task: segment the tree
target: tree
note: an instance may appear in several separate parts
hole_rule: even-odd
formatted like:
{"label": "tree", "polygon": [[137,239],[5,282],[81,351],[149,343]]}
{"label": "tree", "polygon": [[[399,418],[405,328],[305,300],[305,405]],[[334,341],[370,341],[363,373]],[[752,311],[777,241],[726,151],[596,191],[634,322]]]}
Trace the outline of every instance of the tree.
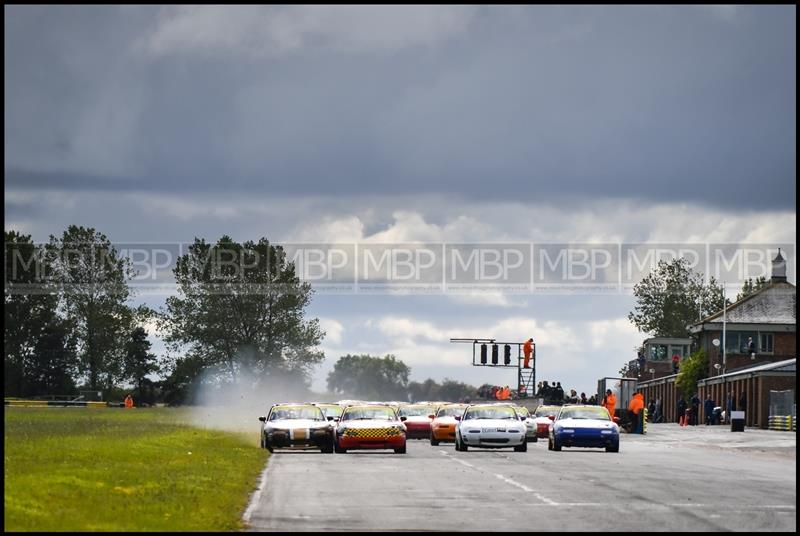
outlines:
{"label": "tree", "polygon": [[439,400],[457,402],[467,398],[474,398],[477,394],[477,388],[468,384],[447,378],[445,378],[439,390]]}
{"label": "tree", "polygon": [[[312,292],[309,284],[300,282],[293,263],[287,262],[282,247],[270,244],[264,237],[256,243],[250,241],[240,244],[224,235],[215,245],[196,238],[188,253],[179,258],[174,269],[179,295],[167,298],[167,309],[160,319],[167,334],[165,340],[172,351],[186,350],[181,360],[192,363],[191,371],[213,367],[231,381],[236,381],[241,372],[246,372],[256,379],[260,376],[295,371],[307,378],[312,367],[324,359],[324,353],[317,348],[324,335],[317,319],[304,320],[304,312],[309,303]],[[173,375],[185,368],[180,366],[173,369]],[[176,384],[183,383],[177,378],[173,378]]]}
{"label": "tree", "polygon": [[634,286],[634,295],[637,300],[634,311],[629,313],[628,319],[642,332],[664,337],[688,337],[688,326],[702,318],[723,308],[723,288],[712,276],[707,285],[703,280],[702,274],[693,272],[686,259],[677,258],[670,262],[661,260],[655,270]]}
{"label": "tree", "polygon": [[148,339],[145,329],[141,327],[136,327],[132,332],[126,346],[124,369],[124,379],[132,381],[136,387],[136,398],[140,399],[145,402],[152,403],[151,397],[149,392],[150,381],[147,376],[160,370],[155,355],[150,352],[151,344]]}
{"label": "tree", "polygon": [[359,355],[352,355],[348,354],[339,358],[327,378],[328,390],[335,393],[375,400],[406,400],[410,368],[393,355],[388,354],[382,358],[365,354]]}
{"label": "tree", "polygon": [[688,399],[697,391],[697,384],[698,380],[706,378],[708,373],[709,358],[705,350],[701,349],[692,354],[681,363],[680,369],[677,377],[675,381],[677,389]]}
{"label": "tree", "polygon": [[412,401],[434,401],[440,399],[440,390],[441,386],[434,380],[429,378],[421,382],[415,382],[413,381],[408,384],[408,399]]}
{"label": "tree", "polygon": [[57,315],[59,299],[57,289],[50,284],[45,277],[45,250],[31,241],[30,235],[23,235],[15,231],[6,231],[4,236],[5,270],[4,305],[4,392],[6,396],[31,396],[45,394],[64,394],[72,390],[75,368],[75,357],[74,346],[69,336],[71,326]]}
{"label": "tree", "polygon": [[58,285],[64,316],[71,326],[74,340],[78,349],[80,372],[88,375],[88,388],[98,390],[101,386],[109,389],[123,376],[125,343],[138,313],[125,304],[131,294],[127,280],[134,274],[127,259],[121,258],[107,237],[93,228],[87,228],[71,225],[60,238],[51,235],[47,250],[46,268],[50,281]]}
{"label": "tree", "polygon": [[758,291],[770,284],[764,276],[760,276],[754,282],[752,278],[745,280],[741,291],[736,298],[736,302]]}

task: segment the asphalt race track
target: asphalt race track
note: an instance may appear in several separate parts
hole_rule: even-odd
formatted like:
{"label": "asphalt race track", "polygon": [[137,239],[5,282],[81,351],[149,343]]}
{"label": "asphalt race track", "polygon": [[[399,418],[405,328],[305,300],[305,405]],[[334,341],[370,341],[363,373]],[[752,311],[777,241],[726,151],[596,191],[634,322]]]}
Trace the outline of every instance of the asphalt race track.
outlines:
{"label": "asphalt race track", "polygon": [[352,451],[345,454],[321,454],[317,452],[276,452],[267,466],[263,489],[255,494],[244,519],[253,531],[358,530],[370,531],[401,530],[533,531],[664,530],[710,531],[796,531],[796,442],[794,433],[751,430],[733,435],[724,426],[685,428],[671,425],[653,425],[646,436],[621,435],[620,453],[615,454],[596,449],[565,449],[561,452],[548,452],[546,440],[528,444],[528,451],[520,454],[510,449],[456,452],[450,442],[434,447],[424,440],[408,440],[408,453],[400,456],[389,451]]}

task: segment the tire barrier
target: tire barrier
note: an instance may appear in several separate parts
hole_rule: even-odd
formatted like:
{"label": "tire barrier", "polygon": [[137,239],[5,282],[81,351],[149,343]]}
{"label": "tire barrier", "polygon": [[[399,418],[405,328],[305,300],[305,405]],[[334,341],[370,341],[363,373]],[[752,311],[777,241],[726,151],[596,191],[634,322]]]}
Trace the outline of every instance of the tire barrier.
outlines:
{"label": "tire barrier", "polygon": [[643,418],[642,430],[642,434],[646,434],[647,432],[648,415],[648,411],[646,407],[642,409],[643,415],[642,420]]}
{"label": "tire barrier", "polygon": [[770,416],[768,420],[768,429],[778,431],[796,431],[795,424],[793,420],[791,415],[776,415],[774,416]]}
{"label": "tire barrier", "polygon": [[124,404],[120,403],[101,402],[91,401],[69,401],[35,400],[6,400],[3,401],[5,406],[24,407],[83,407],[92,408],[115,407],[124,407]]}

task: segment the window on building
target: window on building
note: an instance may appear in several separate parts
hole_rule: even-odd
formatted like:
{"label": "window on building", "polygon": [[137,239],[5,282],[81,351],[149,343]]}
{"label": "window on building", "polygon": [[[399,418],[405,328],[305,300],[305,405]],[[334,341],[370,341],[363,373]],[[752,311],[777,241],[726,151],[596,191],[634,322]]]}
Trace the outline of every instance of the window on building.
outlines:
{"label": "window on building", "polygon": [[751,353],[748,347],[748,341],[752,341],[754,349],[758,346],[759,337],[757,332],[743,331],[727,331],[725,345],[727,354],[742,354],[746,355]]}
{"label": "window on building", "polygon": [[759,342],[759,352],[766,353],[773,353],[774,343],[774,335],[771,333],[760,333]]}
{"label": "window on building", "polygon": [[666,361],[668,357],[667,354],[667,345],[659,344],[650,344],[649,347],[649,354],[647,357],[649,361]]}

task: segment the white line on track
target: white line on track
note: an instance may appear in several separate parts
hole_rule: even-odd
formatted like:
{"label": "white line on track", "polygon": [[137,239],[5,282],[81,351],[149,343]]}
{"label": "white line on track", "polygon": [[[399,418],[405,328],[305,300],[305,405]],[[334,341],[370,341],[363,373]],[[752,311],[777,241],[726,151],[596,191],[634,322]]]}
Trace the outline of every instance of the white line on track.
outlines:
{"label": "white line on track", "polygon": [[250,519],[260,500],[261,495],[267,483],[267,473],[271,465],[273,457],[270,456],[265,467],[260,476],[257,488],[251,497],[250,501],[244,513],[242,518],[245,523],[249,523]]}
{"label": "white line on track", "polygon": [[[521,483],[516,481],[501,474],[493,473],[495,477],[507,483],[524,491],[531,493],[544,504],[550,506],[560,506],[561,504],[546,497]],[[453,457],[445,451],[441,450],[439,452],[443,455],[454,461],[466,466],[477,470],[481,472],[486,472],[486,471],[458,458]],[[593,503],[585,503],[587,504],[595,504]],[[571,502],[569,505],[573,505]],[[576,506],[579,503],[575,503]]]}

